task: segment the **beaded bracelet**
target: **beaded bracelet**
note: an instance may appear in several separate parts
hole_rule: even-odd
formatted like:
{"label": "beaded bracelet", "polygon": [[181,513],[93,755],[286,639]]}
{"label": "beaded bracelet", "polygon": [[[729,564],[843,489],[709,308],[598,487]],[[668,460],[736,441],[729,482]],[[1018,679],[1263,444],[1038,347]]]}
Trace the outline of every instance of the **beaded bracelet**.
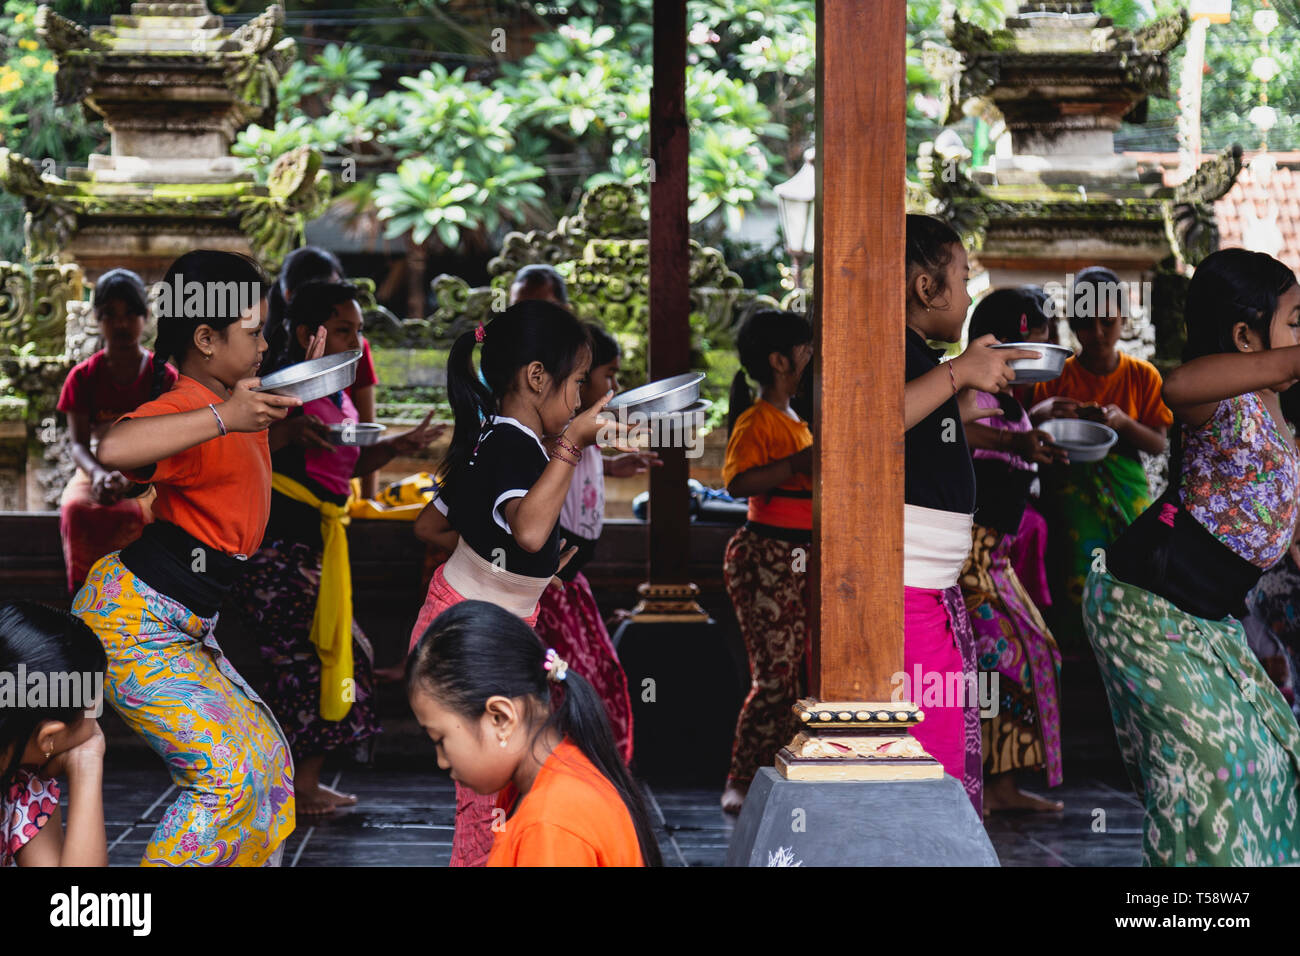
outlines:
{"label": "beaded bracelet", "polygon": [[561,435],[556,438],[557,446],[577,458],[581,458],[582,452],[576,445],[567,441]]}
{"label": "beaded bracelet", "polygon": [[564,462],[573,467],[577,467],[577,462],[569,459],[558,451],[552,452],[550,456],[551,460],[559,460]]}

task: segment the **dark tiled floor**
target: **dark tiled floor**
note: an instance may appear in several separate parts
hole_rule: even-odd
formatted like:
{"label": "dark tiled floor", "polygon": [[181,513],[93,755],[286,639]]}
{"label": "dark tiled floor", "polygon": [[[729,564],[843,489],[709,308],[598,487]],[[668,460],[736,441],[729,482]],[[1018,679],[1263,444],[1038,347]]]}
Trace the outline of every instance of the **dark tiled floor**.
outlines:
{"label": "dark tiled floor", "polygon": [[[347,768],[327,777],[331,784],[358,795],[359,806],[318,821],[303,821],[287,843],[283,863],[288,866],[445,866],[450,858],[455,791],[446,776],[436,770]],[[1068,805],[1062,814],[997,816],[988,822],[988,832],[1004,866],[1138,866],[1140,859],[1142,809],[1130,792],[1095,778],[1064,785],[1051,792]],[[646,788],[666,866],[722,866],[733,824],[716,806],[718,793],[712,788]],[[154,826],[175,794],[162,768],[110,766],[106,770],[105,799],[111,866],[136,866]]]}

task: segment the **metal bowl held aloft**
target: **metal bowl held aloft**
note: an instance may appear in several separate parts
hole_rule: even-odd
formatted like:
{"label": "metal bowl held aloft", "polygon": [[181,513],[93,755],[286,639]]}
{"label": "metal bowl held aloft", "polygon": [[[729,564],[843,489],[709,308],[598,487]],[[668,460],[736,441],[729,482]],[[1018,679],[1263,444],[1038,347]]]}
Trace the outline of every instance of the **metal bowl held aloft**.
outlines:
{"label": "metal bowl held aloft", "polygon": [[1065,361],[1074,353],[1067,347],[1047,343],[1017,342],[992,345],[993,349],[1038,351],[1041,356],[1037,359],[1014,359],[1008,362],[1016,374],[1011,384],[1021,385],[1047,381],[1055,379],[1061,375]]}
{"label": "metal bowl held aloft", "polygon": [[302,399],[304,403],[333,394],[353,384],[356,374],[357,365],[363,354],[361,350],[352,350],[294,364],[261,378],[260,385],[252,390]]}
{"label": "metal bowl held aloft", "polygon": [[1107,425],[1080,419],[1068,419],[1060,418],[1045,421],[1038,427],[1049,434],[1053,443],[1066,450],[1071,462],[1094,462],[1105,458],[1118,439],[1117,433]]}
{"label": "metal bowl held aloft", "polygon": [[369,446],[375,444],[386,430],[386,426],[374,423],[342,422],[328,425],[329,441],[333,444],[341,446]]}
{"label": "metal bowl held aloft", "polygon": [[700,385],[706,374],[693,372],[675,376],[631,389],[615,396],[604,409],[604,413],[611,413],[620,418],[631,414],[646,415],[664,412],[678,412],[686,409],[698,402]]}

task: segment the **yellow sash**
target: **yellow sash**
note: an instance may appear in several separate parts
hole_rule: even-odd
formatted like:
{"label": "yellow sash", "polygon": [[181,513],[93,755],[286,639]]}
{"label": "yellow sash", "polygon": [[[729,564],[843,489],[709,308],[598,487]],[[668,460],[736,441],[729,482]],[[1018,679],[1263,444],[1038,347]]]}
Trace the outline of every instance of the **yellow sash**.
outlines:
{"label": "yellow sash", "polygon": [[352,648],[352,586],[346,528],[350,521],[347,505],[340,506],[321,500],[301,484],[280,473],[272,473],[272,488],[287,497],[320,511],[323,546],[320,582],[310,636],[321,660],[321,683],[320,714],[325,720],[340,721],[349,713],[355,694]]}

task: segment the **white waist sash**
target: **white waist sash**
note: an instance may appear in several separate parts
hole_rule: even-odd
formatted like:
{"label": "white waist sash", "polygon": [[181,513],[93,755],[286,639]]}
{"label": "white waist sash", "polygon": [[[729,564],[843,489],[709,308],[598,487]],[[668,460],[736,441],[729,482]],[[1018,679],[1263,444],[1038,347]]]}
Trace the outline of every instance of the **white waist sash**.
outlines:
{"label": "white waist sash", "polygon": [[454,551],[443,567],[443,574],[447,584],[465,599],[485,601],[499,605],[524,620],[532,616],[551,578],[536,578],[513,573],[488,561],[478,554],[461,537]]}
{"label": "white waist sash", "polygon": [[932,509],[904,504],[904,586],[934,590],[943,590],[955,585],[972,546],[973,515]]}

